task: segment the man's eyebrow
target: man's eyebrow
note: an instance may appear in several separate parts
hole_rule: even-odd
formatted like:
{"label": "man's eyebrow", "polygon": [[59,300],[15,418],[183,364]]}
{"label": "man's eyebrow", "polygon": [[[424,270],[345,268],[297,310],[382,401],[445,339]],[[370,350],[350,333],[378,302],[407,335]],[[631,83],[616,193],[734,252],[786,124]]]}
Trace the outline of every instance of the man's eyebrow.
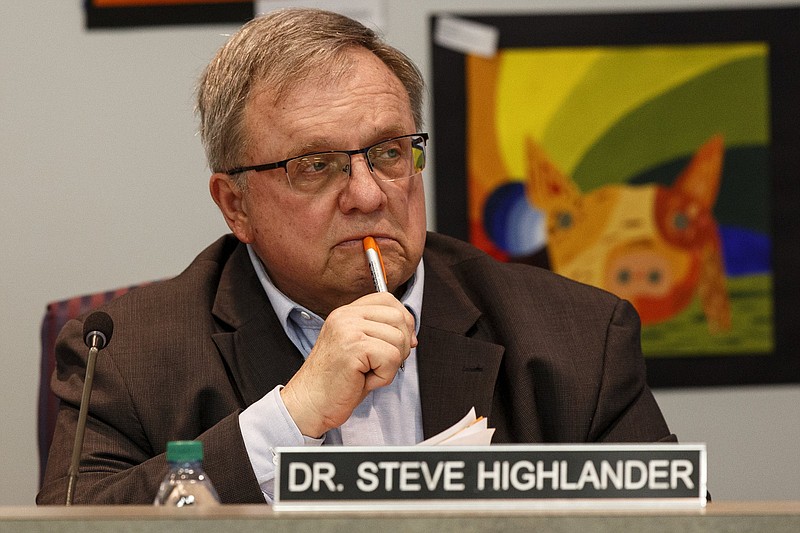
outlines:
{"label": "man's eyebrow", "polygon": [[392,138],[412,133],[415,133],[416,130],[412,131],[407,131],[407,128],[400,125],[394,125],[377,132],[376,132],[369,144],[374,144]]}
{"label": "man's eyebrow", "polygon": [[406,129],[399,126],[393,126],[371,135],[363,146],[351,147],[347,147],[341,146],[326,137],[322,137],[310,140],[294,146],[287,152],[287,158],[298,157],[310,153],[358,149],[378,143],[384,140],[414,132],[407,132]]}
{"label": "man's eyebrow", "polygon": [[306,154],[318,152],[330,151],[334,149],[329,148],[332,144],[330,141],[322,139],[317,139],[309,141],[291,146],[285,153],[285,158],[289,158],[298,157]]}

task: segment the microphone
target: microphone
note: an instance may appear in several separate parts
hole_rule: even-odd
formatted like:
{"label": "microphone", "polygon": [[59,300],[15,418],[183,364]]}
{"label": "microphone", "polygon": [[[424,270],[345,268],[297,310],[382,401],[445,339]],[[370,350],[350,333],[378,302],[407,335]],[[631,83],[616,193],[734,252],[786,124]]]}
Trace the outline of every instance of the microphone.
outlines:
{"label": "microphone", "polygon": [[68,473],[69,477],[66,496],[66,506],[71,506],[73,501],[75,484],[77,480],[89,406],[92,390],[93,378],[97,355],[100,350],[107,346],[111,339],[113,331],[113,321],[107,313],[100,311],[96,311],[87,317],[84,323],[83,334],[84,341],[89,350],[83,389],[71,461]]}
{"label": "microphone", "polygon": [[85,345],[89,348],[95,347],[99,350],[103,349],[109,342],[113,331],[113,322],[110,316],[106,312],[98,311],[91,314],[84,323],[83,333]]}

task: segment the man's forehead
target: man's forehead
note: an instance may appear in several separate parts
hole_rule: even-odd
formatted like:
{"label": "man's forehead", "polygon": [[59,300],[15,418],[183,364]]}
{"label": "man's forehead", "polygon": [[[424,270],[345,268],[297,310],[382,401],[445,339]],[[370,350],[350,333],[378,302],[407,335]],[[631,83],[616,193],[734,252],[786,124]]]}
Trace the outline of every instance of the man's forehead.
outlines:
{"label": "man's forehead", "polygon": [[294,90],[278,99],[268,86],[259,86],[246,107],[245,121],[254,141],[261,143],[269,143],[280,148],[286,157],[317,151],[352,149],[362,148],[393,137],[414,133],[415,129],[413,115],[407,96],[401,85],[396,91],[382,90],[373,84],[360,98],[345,90],[332,88],[330,84],[311,87],[304,84],[305,90]]}
{"label": "man's forehead", "polygon": [[256,65],[252,66],[253,76],[247,98],[251,100],[257,97],[266,100],[270,100],[275,106],[299,94],[304,94],[310,91],[323,89],[347,77],[357,66],[358,58],[369,57],[379,61],[381,60],[367,49],[362,47],[349,46],[336,51],[318,54],[306,58],[301,62],[285,62],[278,61],[271,66],[269,71],[262,70],[262,66]]}

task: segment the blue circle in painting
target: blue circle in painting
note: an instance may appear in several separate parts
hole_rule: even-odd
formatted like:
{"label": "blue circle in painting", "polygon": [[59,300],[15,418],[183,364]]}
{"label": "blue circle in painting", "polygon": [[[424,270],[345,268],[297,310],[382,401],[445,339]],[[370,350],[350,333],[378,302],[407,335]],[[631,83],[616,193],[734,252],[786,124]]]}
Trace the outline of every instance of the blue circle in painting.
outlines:
{"label": "blue circle in painting", "polygon": [[525,195],[524,184],[520,182],[512,182],[500,186],[491,193],[484,206],[484,228],[487,234],[496,246],[512,256],[523,256],[537,252],[546,245],[546,218],[544,213],[530,204]]}

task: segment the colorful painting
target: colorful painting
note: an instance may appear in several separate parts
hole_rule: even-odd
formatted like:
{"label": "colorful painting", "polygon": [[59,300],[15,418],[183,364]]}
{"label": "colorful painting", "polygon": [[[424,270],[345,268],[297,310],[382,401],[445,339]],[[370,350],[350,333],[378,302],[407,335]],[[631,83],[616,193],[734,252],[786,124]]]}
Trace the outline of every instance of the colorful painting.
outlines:
{"label": "colorful painting", "polygon": [[684,46],[555,48],[504,51],[491,60],[473,56],[466,59],[468,144],[467,159],[471,240],[502,260],[527,261],[544,249],[551,269],[567,277],[603,288],[633,302],[643,322],[643,348],[647,356],[729,352],[771,353],[773,349],[767,155],[769,138],[768,48],[764,42]]}
{"label": "colorful painting", "polygon": [[246,1],[240,0],[86,0],[84,4],[86,13],[85,21],[87,29],[128,28],[132,27],[224,23],[244,23],[255,15],[255,5],[253,0]]}
{"label": "colorful painting", "polygon": [[642,342],[652,386],[676,386],[800,381],[800,337],[790,320],[800,320],[800,289],[791,272],[800,270],[797,215],[800,150],[798,84],[800,29],[787,22],[800,13],[796,8],[711,11],[461,17],[499,30],[497,54],[474,54],[435,43],[433,48],[435,129],[432,141],[436,174],[436,229],[471,242],[501,260],[531,263],[617,294],[633,303],[642,319]]}

